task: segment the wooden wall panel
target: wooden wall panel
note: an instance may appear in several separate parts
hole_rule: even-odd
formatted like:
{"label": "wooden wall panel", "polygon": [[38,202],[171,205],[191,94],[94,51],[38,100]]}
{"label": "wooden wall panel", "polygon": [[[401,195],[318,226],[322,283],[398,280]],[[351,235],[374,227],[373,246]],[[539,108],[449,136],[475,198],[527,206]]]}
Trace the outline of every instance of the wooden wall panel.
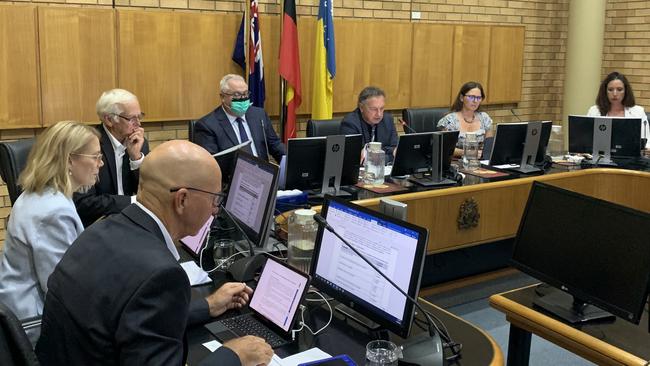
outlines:
{"label": "wooden wall panel", "polygon": [[451,95],[450,102],[457,95],[458,91],[463,84],[469,81],[475,81],[480,82],[486,89],[488,78],[488,72],[490,57],[490,26],[460,25],[455,27],[453,66],[453,75],[451,87]]}
{"label": "wooden wall panel", "polygon": [[166,12],[153,12],[118,10],[118,82],[120,86],[133,92],[139,97],[143,111],[148,112],[147,119],[162,120],[196,119],[209,112],[219,104],[218,83],[222,76],[228,73],[241,73],[239,67],[231,61],[232,50],[241,17],[234,14],[218,14]]}
{"label": "wooden wall panel", "polygon": [[43,125],[48,126],[60,120],[97,121],[95,104],[102,92],[115,87],[117,83],[114,11],[110,9],[91,9],[39,7],[38,12],[40,40],[39,44],[43,109]]}
{"label": "wooden wall panel", "polygon": [[519,101],[521,97],[524,39],[524,27],[507,27],[493,26],[491,30],[490,55],[489,66],[489,80],[487,86],[487,103],[509,103]]}
{"label": "wooden wall panel", "polygon": [[37,32],[35,7],[18,5],[0,5],[0,129],[37,127],[41,125],[38,60],[37,55]]}
{"label": "wooden wall panel", "polygon": [[405,107],[410,103],[411,69],[412,26],[408,23],[396,22],[372,22],[340,19],[335,21],[337,75],[334,81],[334,95],[333,108],[334,112],[348,112],[356,108],[358,95],[362,88],[369,85],[378,86],[386,92],[386,109],[396,109]]}
{"label": "wooden wall panel", "polygon": [[448,107],[452,92],[450,86],[452,82],[453,55],[454,43],[454,26],[418,23],[414,24],[412,56],[411,107]]}

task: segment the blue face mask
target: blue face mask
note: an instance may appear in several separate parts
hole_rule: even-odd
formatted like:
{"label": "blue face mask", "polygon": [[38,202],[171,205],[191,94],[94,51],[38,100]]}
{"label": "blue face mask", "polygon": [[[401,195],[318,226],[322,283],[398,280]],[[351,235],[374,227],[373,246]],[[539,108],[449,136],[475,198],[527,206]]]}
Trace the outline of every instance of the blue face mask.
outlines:
{"label": "blue face mask", "polygon": [[252,104],[249,99],[250,98],[242,98],[240,99],[233,99],[231,103],[231,109],[234,114],[239,117],[244,116],[247,111]]}

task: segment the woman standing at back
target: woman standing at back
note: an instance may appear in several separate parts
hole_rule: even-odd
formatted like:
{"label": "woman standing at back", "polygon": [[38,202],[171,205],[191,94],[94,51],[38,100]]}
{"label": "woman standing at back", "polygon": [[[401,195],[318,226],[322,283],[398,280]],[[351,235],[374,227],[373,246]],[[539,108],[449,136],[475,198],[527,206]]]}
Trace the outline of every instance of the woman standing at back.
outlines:
{"label": "woman standing at back", "polygon": [[[83,230],[83,226],[72,201],[73,192],[87,189],[95,184],[99,168],[103,165],[98,133],[94,128],[76,122],[62,121],[50,127],[39,136],[29,154],[26,167],[19,177],[19,184],[24,190],[13,205],[8,224],[3,255],[0,264],[0,301],[14,312],[20,320],[41,315],[49,277],[67,249]],[[31,340],[34,344],[40,331],[27,332]]]}
{"label": "woman standing at back", "polygon": [[600,116],[619,117],[634,117],[642,119],[641,130],[641,138],[646,140],[646,145],[641,147],[644,149],[650,148],[650,144],[647,143],[648,133],[648,119],[643,107],[636,105],[634,94],[632,89],[626,77],[622,74],[618,72],[612,72],[601,82],[596,100],[596,104],[589,109],[587,115],[594,117]]}

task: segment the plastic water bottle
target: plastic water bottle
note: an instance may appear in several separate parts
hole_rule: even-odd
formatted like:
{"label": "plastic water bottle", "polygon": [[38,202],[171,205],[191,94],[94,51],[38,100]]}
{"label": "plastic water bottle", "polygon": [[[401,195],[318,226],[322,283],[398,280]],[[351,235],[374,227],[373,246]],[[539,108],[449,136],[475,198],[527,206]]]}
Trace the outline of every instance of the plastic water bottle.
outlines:
{"label": "plastic water bottle", "polygon": [[463,168],[470,171],[478,169],[480,167],[480,163],[478,159],[479,155],[479,142],[478,135],[474,132],[466,132],[465,136],[465,140],[463,146]]}
{"label": "plastic water bottle", "polygon": [[364,165],[365,169],[364,178],[364,183],[367,184],[377,186],[384,184],[384,180],[385,152],[383,151],[381,142],[370,142],[367,146],[366,156]]}
{"label": "plastic water bottle", "polygon": [[316,212],[308,209],[300,209],[295,211],[289,218],[288,225],[288,264],[306,273],[309,273],[314,246],[318,229],[318,225],[313,218]]}

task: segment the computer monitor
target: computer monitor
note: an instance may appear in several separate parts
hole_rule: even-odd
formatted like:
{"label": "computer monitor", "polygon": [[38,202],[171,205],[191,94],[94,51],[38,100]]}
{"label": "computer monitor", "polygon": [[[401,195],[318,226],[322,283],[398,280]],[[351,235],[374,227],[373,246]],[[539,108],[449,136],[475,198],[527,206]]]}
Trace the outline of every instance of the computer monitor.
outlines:
{"label": "computer monitor", "polygon": [[650,214],[539,182],[534,181],[515,241],[512,262],[517,268],[565,292],[555,291],[536,300],[535,304],[568,321],[575,323],[584,322],[597,314],[597,309],[591,305],[584,309],[584,304],[590,304],[633,323],[638,324],[644,307],[650,275]]}
{"label": "computer monitor", "polygon": [[[327,141],[327,137],[313,137],[309,138],[297,138],[289,139],[287,145],[286,180],[285,189],[316,190],[320,190],[323,184],[323,172],[325,168],[325,162]],[[345,135],[345,143],[343,165],[341,175],[341,186],[354,185],[358,182],[361,150],[363,146],[361,135]]]}
{"label": "computer monitor", "polygon": [[257,246],[263,246],[268,237],[270,221],[273,216],[276,195],[278,187],[278,166],[239,150],[234,167],[230,189],[227,196],[225,207],[241,227],[247,237]]}
{"label": "computer monitor", "polygon": [[[412,175],[413,180],[417,183],[426,183],[426,179],[423,180],[424,174],[433,174],[433,180],[441,181],[442,177],[439,173],[446,172],[450,170],[451,163],[456,144],[458,140],[459,131],[441,131],[437,132],[416,133],[399,136],[395,158],[391,172],[391,176],[396,177],[408,175]],[[437,146],[439,152],[436,154],[432,154],[432,146]],[[455,184],[455,181],[450,181],[449,184]],[[438,168],[433,171],[434,167]]]}
{"label": "computer monitor", "polygon": [[[592,154],[595,162],[599,155],[604,156],[608,154],[612,157],[619,158],[639,157],[641,149],[641,118],[605,117],[594,117],[570,115],[568,120],[569,122],[569,152],[574,153],[587,153]],[[598,139],[602,135],[609,136],[610,141],[598,141],[594,147],[594,136]],[[608,147],[602,147],[603,143],[609,142],[609,151],[604,151]],[[607,129],[608,123],[611,123],[611,129]]]}
{"label": "computer monitor", "polygon": [[[382,327],[404,338],[408,336],[413,317],[414,305],[334,235],[321,227],[318,232],[311,266],[312,284],[324,291],[343,304],[355,310]],[[418,295],[428,237],[428,230],[331,196],[327,196],[322,211],[329,225],[390,278],[403,290],[415,299]]]}
{"label": "computer monitor", "polygon": [[[509,123],[498,124],[492,146],[489,164],[491,166],[496,166],[508,164],[515,164],[519,165],[521,170],[522,160],[528,165],[532,166],[543,162],[551,132],[552,126],[552,121],[541,121],[541,132],[531,126],[529,122]],[[540,169],[525,169],[528,167],[523,167],[525,171],[520,171],[523,173],[537,171]],[[540,122],[536,121],[535,125]]]}

